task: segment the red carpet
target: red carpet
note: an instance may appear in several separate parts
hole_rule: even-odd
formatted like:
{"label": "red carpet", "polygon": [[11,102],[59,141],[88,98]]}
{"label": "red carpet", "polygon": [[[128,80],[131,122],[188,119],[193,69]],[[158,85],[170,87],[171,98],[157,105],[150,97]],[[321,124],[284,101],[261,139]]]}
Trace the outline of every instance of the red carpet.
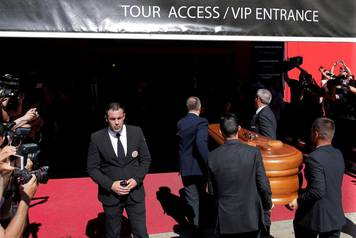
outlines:
{"label": "red carpet", "polygon": [[[101,204],[97,201],[97,185],[89,178],[79,178],[75,179],[54,179],[45,184],[40,184],[35,198],[32,202],[32,206],[30,210],[30,217],[31,229],[33,233],[32,237],[51,238],[62,238],[99,237],[94,235],[96,229],[102,228],[101,219],[98,219],[98,214],[102,212]],[[168,194],[171,202],[169,205],[173,206],[175,211],[180,210],[179,206],[173,201],[178,201],[179,191],[182,187],[180,178],[177,173],[166,173],[162,174],[149,174],[145,179],[148,233],[152,234],[172,231],[174,225],[178,223],[171,216],[164,213],[161,203],[156,199],[156,193],[160,187],[168,187],[172,194]],[[343,186],[343,205],[346,213],[352,212],[356,212],[356,205],[355,201],[356,195],[356,179],[345,174]],[[276,206],[272,211],[272,221],[289,219],[293,218],[294,213],[288,210],[283,206]]]}

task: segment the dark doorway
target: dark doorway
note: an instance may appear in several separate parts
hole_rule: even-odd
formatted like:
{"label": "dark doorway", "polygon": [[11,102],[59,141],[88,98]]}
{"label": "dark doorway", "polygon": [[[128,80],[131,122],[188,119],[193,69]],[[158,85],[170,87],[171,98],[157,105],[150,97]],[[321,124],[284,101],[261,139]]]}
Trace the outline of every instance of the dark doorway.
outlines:
{"label": "dark doorway", "polygon": [[[248,99],[252,93],[250,85],[255,76],[251,71],[253,42],[173,41],[141,40],[66,39],[4,38],[0,40],[2,56],[0,72],[18,74],[25,89],[29,92],[25,99],[25,108],[36,105],[45,121],[41,149],[41,159],[51,167],[51,177],[75,177],[86,176],[86,156],[89,137],[92,132],[105,126],[104,117],[104,107],[111,101],[120,101],[126,106],[127,116],[127,123],[141,126],[145,134],[152,157],[151,173],[178,171],[177,145],[175,133],[177,120],[186,113],[185,106],[185,99],[191,95],[198,95],[202,100],[205,111],[203,115],[211,122],[217,122],[222,113],[233,104],[233,110],[239,114],[243,125],[248,125],[251,110],[254,110]],[[45,85],[48,95],[44,96],[41,90]]]}

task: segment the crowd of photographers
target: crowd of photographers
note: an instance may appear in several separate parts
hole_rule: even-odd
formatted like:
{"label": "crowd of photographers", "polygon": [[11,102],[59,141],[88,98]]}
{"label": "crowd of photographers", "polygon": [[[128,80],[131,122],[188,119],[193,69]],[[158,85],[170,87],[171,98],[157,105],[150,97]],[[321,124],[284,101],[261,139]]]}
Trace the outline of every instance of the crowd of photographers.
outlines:
{"label": "crowd of photographers", "polygon": [[[0,142],[0,238],[7,237],[29,237],[29,224],[28,211],[30,206],[30,202],[34,195],[37,189],[38,183],[45,183],[48,179],[48,166],[39,167],[37,159],[39,152],[39,145],[33,139],[39,124],[41,124],[41,120],[37,108],[30,108],[26,111],[23,107],[24,96],[24,92],[21,92],[18,78],[10,74],[5,74],[0,77]],[[10,104],[15,106],[9,106]]]}
{"label": "crowd of photographers", "polygon": [[[336,133],[334,142],[339,148],[343,150],[346,156],[351,155],[356,149],[355,140],[350,140],[343,136],[349,134],[354,135],[356,132],[356,81],[350,69],[343,60],[339,60],[334,63],[330,69],[321,65],[319,71],[321,75],[319,84],[307,70],[302,67],[303,61],[303,57],[294,57],[285,61],[283,67],[285,81],[291,89],[291,99],[290,106],[291,106],[289,123],[294,125],[290,134],[294,136],[293,141],[298,145],[298,141],[306,142],[302,144],[308,144],[309,137],[309,133],[308,129],[315,118],[322,116],[332,118],[338,126],[338,133]],[[288,72],[295,68],[299,69],[299,79],[293,79],[288,76]]]}

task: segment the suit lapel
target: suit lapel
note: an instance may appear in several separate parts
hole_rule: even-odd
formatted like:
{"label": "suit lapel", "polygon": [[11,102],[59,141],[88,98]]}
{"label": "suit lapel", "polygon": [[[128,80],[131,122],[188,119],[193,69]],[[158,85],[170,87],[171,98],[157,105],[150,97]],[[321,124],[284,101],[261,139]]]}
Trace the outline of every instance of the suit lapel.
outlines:
{"label": "suit lapel", "polygon": [[133,134],[130,127],[128,126],[126,126],[127,140],[127,151],[125,159],[128,160],[130,157],[130,152],[131,154],[133,150],[132,146],[133,146],[132,144],[133,140],[132,138]]}

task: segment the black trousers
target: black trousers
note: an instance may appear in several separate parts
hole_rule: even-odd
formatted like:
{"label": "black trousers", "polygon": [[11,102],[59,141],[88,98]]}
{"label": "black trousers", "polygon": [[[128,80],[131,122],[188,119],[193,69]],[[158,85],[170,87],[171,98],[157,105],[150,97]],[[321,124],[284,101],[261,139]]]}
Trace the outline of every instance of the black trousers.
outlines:
{"label": "black trousers", "polygon": [[205,204],[204,203],[203,201],[206,194],[206,189],[207,181],[205,177],[203,176],[182,176],[182,180],[184,187],[184,192],[185,198],[189,207],[191,208],[190,217],[188,218],[190,223],[198,228],[200,224],[201,226],[200,212],[205,208],[201,207]]}
{"label": "black trousers", "polygon": [[293,222],[294,231],[295,235],[295,238],[318,238],[316,237],[323,238],[339,238],[340,236],[340,230],[335,230],[327,232],[319,232],[311,230],[306,227],[300,225]]}
{"label": "black trousers", "polygon": [[260,231],[254,231],[252,232],[241,233],[233,234],[222,234],[218,237],[221,238],[259,238],[260,236]]}
{"label": "black trousers", "polygon": [[130,196],[127,196],[126,199],[122,199],[119,204],[112,206],[107,206],[103,205],[105,216],[105,228],[106,238],[120,238],[123,210],[125,209],[128,216],[129,224],[130,222],[133,238],[148,238],[148,235],[146,225],[146,216],[145,201],[137,202],[131,199]]}

